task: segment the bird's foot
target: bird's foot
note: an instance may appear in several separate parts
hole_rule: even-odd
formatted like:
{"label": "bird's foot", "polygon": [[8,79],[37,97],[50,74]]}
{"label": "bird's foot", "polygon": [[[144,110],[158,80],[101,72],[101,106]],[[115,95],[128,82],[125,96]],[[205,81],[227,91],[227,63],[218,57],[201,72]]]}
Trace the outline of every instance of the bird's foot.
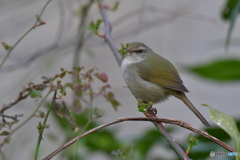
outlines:
{"label": "bird's foot", "polygon": [[144,114],[148,117],[156,117],[157,111],[157,109],[152,107],[153,106],[149,106],[147,109],[147,112]]}

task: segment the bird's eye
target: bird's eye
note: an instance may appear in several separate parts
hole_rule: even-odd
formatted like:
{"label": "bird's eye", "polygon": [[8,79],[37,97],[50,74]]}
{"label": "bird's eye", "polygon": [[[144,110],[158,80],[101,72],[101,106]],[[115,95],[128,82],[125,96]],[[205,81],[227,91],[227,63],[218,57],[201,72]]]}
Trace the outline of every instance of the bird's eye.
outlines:
{"label": "bird's eye", "polygon": [[140,49],[139,50],[135,50],[135,53],[143,53],[144,50]]}

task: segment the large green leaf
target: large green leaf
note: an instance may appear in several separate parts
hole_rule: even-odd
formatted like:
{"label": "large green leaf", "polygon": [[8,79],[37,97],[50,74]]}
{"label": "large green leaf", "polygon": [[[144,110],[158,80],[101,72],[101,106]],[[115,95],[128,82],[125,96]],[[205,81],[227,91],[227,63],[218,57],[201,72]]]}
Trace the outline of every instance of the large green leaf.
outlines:
{"label": "large green leaf", "polygon": [[[236,10],[236,6],[238,5],[239,1],[240,0],[227,0],[221,14],[221,17],[225,20],[230,20],[231,18],[232,13],[236,11],[233,10]],[[237,10],[238,11],[237,14],[240,10]]]}
{"label": "large green leaf", "polygon": [[235,120],[229,115],[225,113],[219,111],[209,106],[207,106],[210,110],[210,117],[214,123],[215,123],[220,127],[226,132],[227,132],[233,141],[235,145],[237,151],[240,152],[240,134],[237,127]]}
{"label": "large green leaf", "polygon": [[223,60],[217,60],[217,61],[206,64],[190,67],[187,68],[188,70],[197,74],[205,78],[206,78],[218,81],[225,81],[240,80],[240,60],[234,59],[225,59]]}
{"label": "large green leaf", "polygon": [[[240,0],[229,0],[229,4],[228,2],[229,5],[225,6],[228,7],[223,11],[227,11],[227,13],[229,12],[230,23],[227,34],[225,44],[225,51],[228,51],[229,46],[231,38],[232,33],[236,19],[237,19],[237,16],[240,10]],[[230,8],[231,7],[233,8]]]}

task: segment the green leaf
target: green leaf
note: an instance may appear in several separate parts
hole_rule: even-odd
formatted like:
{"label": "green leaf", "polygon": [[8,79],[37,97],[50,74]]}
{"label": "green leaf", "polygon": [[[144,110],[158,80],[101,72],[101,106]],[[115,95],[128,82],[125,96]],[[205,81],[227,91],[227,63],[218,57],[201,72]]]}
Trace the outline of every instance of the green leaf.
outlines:
{"label": "green leaf", "polygon": [[198,145],[198,139],[192,135],[190,134],[188,138],[189,145],[188,146],[187,151],[186,149],[186,154],[189,155],[189,154],[192,149],[194,145]]}
{"label": "green leaf", "polygon": [[237,3],[232,10],[232,12],[230,14],[230,25],[228,29],[226,40],[225,45],[225,51],[228,51],[229,46],[231,38],[231,36],[235,22],[236,21],[237,15],[240,10],[240,0],[238,0]]}
{"label": "green leaf", "polygon": [[210,117],[214,123],[215,123],[220,127],[226,132],[230,135],[231,139],[233,140],[237,151],[240,152],[240,134],[237,127],[235,120],[229,115],[227,114],[214,109],[211,107],[207,105],[206,105],[210,110]]}
{"label": "green leaf", "polygon": [[0,136],[6,136],[10,134],[10,132],[6,131],[4,131],[0,133]]}
{"label": "green leaf", "polygon": [[115,98],[113,93],[112,92],[108,92],[105,96],[105,98],[106,98],[109,103],[110,101],[110,103],[115,110],[117,110],[117,107],[121,105],[120,104]]}
{"label": "green leaf", "polygon": [[102,19],[98,19],[95,26],[96,28],[96,30],[98,30],[101,23],[102,23]]}
{"label": "green leaf", "polygon": [[205,78],[211,79],[217,81],[225,81],[240,80],[240,60],[234,59],[227,59],[223,60],[217,60],[217,61],[202,65],[197,66],[189,67],[186,69],[197,74]]}
{"label": "green leaf", "polygon": [[9,51],[13,49],[13,48],[14,47],[10,46],[4,42],[2,42],[2,44],[5,50]]}
{"label": "green leaf", "polygon": [[[233,10],[236,9],[237,4],[238,6],[239,0],[227,0],[225,5],[222,11],[221,15],[224,20],[230,20],[232,13],[232,12],[236,12]],[[238,12],[240,11],[239,9]]]}
{"label": "green leaf", "polygon": [[119,1],[117,1],[114,5],[112,10],[114,11],[117,10],[117,9],[119,5]]}
{"label": "green leaf", "polygon": [[121,45],[121,49],[118,50],[118,51],[121,55],[123,59],[127,53],[126,49],[128,48],[129,44],[130,43],[122,44],[124,43],[119,44]]}
{"label": "green leaf", "polygon": [[198,139],[191,134],[190,134],[188,138],[188,140],[189,144],[193,146],[194,145],[198,145]]}
{"label": "green leaf", "polygon": [[71,83],[67,83],[66,82],[65,87],[67,87],[73,90],[74,89],[74,85]]}
{"label": "green leaf", "polygon": [[101,18],[100,20],[99,18],[96,23],[92,21],[90,23],[88,27],[87,28],[92,31],[93,34],[98,34],[98,30],[100,25],[102,22]]}
{"label": "green leaf", "polygon": [[66,71],[62,72],[59,76],[61,77],[59,78],[63,78],[66,74]]}
{"label": "green leaf", "polygon": [[34,89],[32,89],[29,94],[31,98],[35,98],[40,96],[41,95],[40,92]]}

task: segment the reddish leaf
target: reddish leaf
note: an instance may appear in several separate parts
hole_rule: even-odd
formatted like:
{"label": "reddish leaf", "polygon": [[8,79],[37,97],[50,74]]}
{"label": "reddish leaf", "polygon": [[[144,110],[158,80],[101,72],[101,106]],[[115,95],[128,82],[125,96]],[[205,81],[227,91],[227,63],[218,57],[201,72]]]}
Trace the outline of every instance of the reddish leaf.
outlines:
{"label": "reddish leaf", "polygon": [[105,83],[108,81],[108,76],[104,73],[95,73],[94,75],[100,80]]}

